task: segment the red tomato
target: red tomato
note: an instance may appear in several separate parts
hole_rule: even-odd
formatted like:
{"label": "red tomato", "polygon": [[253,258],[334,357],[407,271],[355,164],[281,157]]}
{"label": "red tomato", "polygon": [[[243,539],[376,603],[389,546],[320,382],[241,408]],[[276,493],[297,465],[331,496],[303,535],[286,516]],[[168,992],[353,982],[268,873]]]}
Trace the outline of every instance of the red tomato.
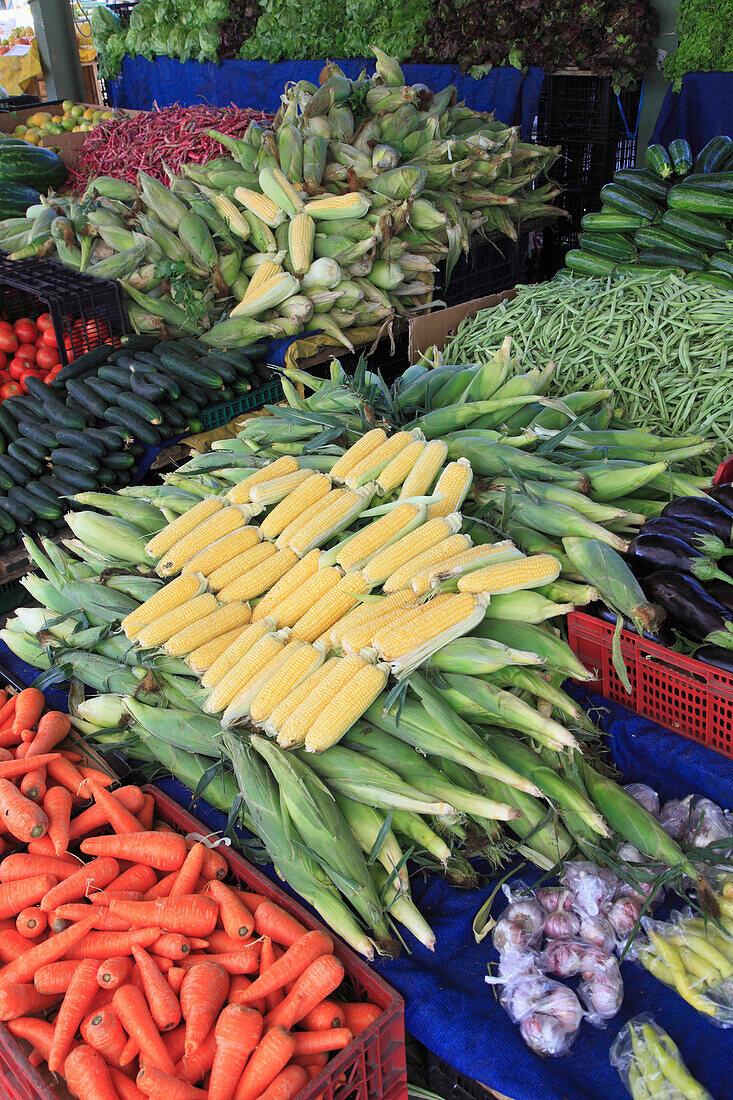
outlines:
{"label": "red tomato", "polygon": [[20,380],[22,374],[26,372],[31,366],[27,361],[15,358],[10,361],[8,369],[11,378],[15,380]]}
{"label": "red tomato", "polygon": [[9,322],[5,320],[0,320],[0,329],[8,329],[14,331],[13,325]]}
{"label": "red tomato", "polygon": [[23,344],[30,344],[34,343],[38,335],[38,330],[36,325],[30,318],[23,318],[15,323],[14,328],[15,333],[19,340]]}
{"label": "red tomato", "polygon": [[7,382],[0,386],[0,396],[4,399],[9,397],[16,396],[22,392],[22,389],[18,382],[13,381]]}
{"label": "red tomato", "polygon": [[16,358],[22,358],[34,363],[36,362],[37,354],[37,349],[33,343],[21,343],[15,353]]}
{"label": "red tomato", "polygon": [[0,370],[0,384],[7,382],[12,380],[9,371],[5,370]]}
{"label": "red tomato", "polygon": [[0,329],[0,350],[6,353],[14,353],[19,346],[17,338],[13,332],[6,329]]}
{"label": "red tomato", "polygon": [[40,332],[44,332],[48,329],[53,327],[53,322],[50,313],[43,313],[37,319],[36,323]]}
{"label": "red tomato", "polygon": [[6,354],[4,352],[0,352],[0,370],[4,370],[8,362]]}
{"label": "red tomato", "polygon": [[[54,348],[58,347],[56,336],[54,329],[51,327],[43,330],[43,343],[47,346],[54,347]],[[0,341],[2,337],[2,334],[0,334]]]}
{"label": "red tomato", "polygon": [[42,346],[38,350],[36,358],[36,363],[39,368],[45,369],[49,369],[61,363],[60,357],[58,349],[46,346]]}
{"label": "red tomato", "polygon": [[42,381],[44,380],[44,376],[41,372],[34,369],[26,369],[21,375],[19,380],[25,389],[26,387],[26,380],[30,377],[32,377]]}

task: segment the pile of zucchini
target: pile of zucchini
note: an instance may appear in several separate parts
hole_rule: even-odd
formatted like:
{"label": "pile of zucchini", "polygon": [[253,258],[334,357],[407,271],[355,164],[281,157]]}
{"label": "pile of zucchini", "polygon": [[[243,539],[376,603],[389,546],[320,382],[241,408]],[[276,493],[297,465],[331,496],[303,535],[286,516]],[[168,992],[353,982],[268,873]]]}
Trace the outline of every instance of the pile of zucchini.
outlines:
{"label": "pile of zucchini", "polygon": [[63,367],[50,386],[33,377],[27,380],[28,393],[5,399],[0,408],[0,553],[18,545],[22,531],[51,535],[64,524],[63,515],[73,504],[67,499],[80,492],[121,487],[131,481],[146,446],[154,446],[179,435],[204,430],[199,416],[204,409],[230,401],[272,380],[272,372],[260,361],[268,346],[261,344],[230,351],[209,349],[194,338],[158,344],[153,337],[134,335],[123,337],[123,346],[116,350],[105,344]]}
{"label": "pile of zucchini", "polygon": [[733,142],[729,136],[719,136],[712,139],[693,161],[689,144],[680,138],[672,142],[668,150],[660,145],[649,146],[645,155],[645,169],[618,169],[611,182],[601,189],[602,210],[584,215],[578,248],[566,254],[566,267],[580,274],[602,276],[618,270],[641,274],[644,269],[679,268],[703,282],[733,290]]}

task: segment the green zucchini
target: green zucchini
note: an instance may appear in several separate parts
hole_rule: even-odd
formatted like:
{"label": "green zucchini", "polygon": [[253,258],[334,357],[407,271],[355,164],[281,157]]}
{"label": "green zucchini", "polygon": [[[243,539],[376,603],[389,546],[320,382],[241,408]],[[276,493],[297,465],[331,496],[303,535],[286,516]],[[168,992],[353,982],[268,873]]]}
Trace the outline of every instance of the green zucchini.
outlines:
{"label": "green zucchini", "polygon": [[686,271],[705,271],[707,267],[705,262],[691,256],[686,256],[681,253],[675,254],[669,251],[642,249],[639,253],[640,263],[659,268],[681,268]]}
{"label": "green zucchini", "polygon": [[724,248],[731,237],[723,222],[718,219],[703,217],[676,210],[667,210],[662,217],[659,227],[707,251],[712,251]]}
{"label": "green zucchini", "polygon": [[634,235],[634,241],[640,247],[647,249],[670,252],[703,260],[703,254],[697,247],[666,230],[649,226],[637,230]]}
{"label": "green zucchini", "polygon": [[0,496],[0,507],[14,520],[16,524],[26,527],[34,523],[34,514],[30,508],[21,501],[4,496]]}
{"label": "green zucchini", "polygon": [[33,491],[32,482],[28,485],[23,487],[16,486],[8,490],[8,497],[26,505],[34,514],[38,518],[50,520],[57,518],[62,514],[62,508],[57,504],[52,504],[42,496]]}
{"label": "green zucchini", "polygon": [[625,213],[633,213],[652,221],[662,213],[662,208],[654,201],[633,191],[629,188],[615,183],[605,184],[600,193],[602,201]]}
{"label": "green zucchini", "polygon": [[717,171],[728,158],[733,151],[733,143],[728,135],[720,135],[711,139],[700,152],[694,162],[694,173],[706,173]]}
{"label": "green zucchini", "polygon": [[710,285],[725,289],[733,292],[733,278],[731,278],[720,271],[707,271],[700,273],[690,273],[688,277],[697,281]]}
{"label": "green zucchini", "polygon": [[12,484],[24,485],[33,478],[33,474],[24,462],[15,459],[11,454],[0,455],[0,472],[3,476],[4,480],[11,479]]}
{"label": "green zucchini", "polygon": [[615,270],[617,274],[628,274],[637,277],[641,277],[646,276],[651,277],[659,274],[659,270],[658,266],[646,265],[639,263],[622,263],[617,265]]}
{"label": "green zucchini", "polygon": [[55,466],[63,466],[89,474],[97,473],[100,467],[100,464],[96,457],[87,452],[85,453],[70,448],[60,447],[53,453],[52,460]]}
{"label": "green zucchini", "polygon": [[49,422],[56,423],[60,426],[72,429],[83,430],[87,425],[88,417],[81,412],[70,408],[64,405],[52,398],[48,398],[43,404],[44,415]]}
{"label": "green zucchini", "polygon": [[687,186],[699,187],[722,191],[733,191],[733,171],[723,171],[706,174],[700,174],[698,173],[687,176],[682,182]]}
{"label": "green zucchini", "polygon": [[235,355],[248,358],[250,360],[258,359],[265,355],[269,350],[268,344],[263,343],[256,343],[243,347],[239,347],[235,349],[228,349],[226,353],[229,356]]}
{"label": "green zucchini", "polygon": [[714,271],[721,272],[733,278],[733,255],[729,252],[724,252],[720,251],[714,253],[709,260],[709,270]]}
{"label": "green zucchini", "polygon": [[589,212],[583,216],[581,224],[583,229],[588,231],[609,232],[622,232],[626,230],[634,230],[650,223],[649,219],[632,214],[625,214],[607,207],[598,212]]}
{"label": "green zucchini", "polygon": [[645,151],[645,164],[648,169],[662,179],[666,179],[673,174],[673,165],[670,156],[667,151],[662,145],[655,144],[648,147]]}
{"label": "green zucchini", "polygon": [[0,430],[7,441],[11,442],[19,436],[19,432],[16,420],[11,416],[4,407],[4,403],[0,403]]}
{"label": "green zucchini", "polygon": [[94,417],[103,417],[107,404],[106,402],[89,388],[87,382],[75,380],[70,380],[67,384],[67,390],[70,395]]}
{"label": "green zucchini", "polygon": [[1,407],[17,422],[22,419],[27,419],[29,415],[33,416],[40,420],[44,420],[45,417],[42,404],[37,398],[26,395],[17,395],[17,396],[6,398]]}
{"label": "green zucchini", "polygon": [[630,189],[635,193],[652,200],[663,206],[666,202],[667,193],[671,184],[649,170],[628,168],[615,171],[613,179],[615,184],[619,184]]}
{"label": "green zucchini", "polygon": [[112,424],[120,425],[128,429],[133,435],[149,446],[154,446],[162,440],[157,428],[140,417],[129,411],[118,407],[110,407],[105,410],[104,418]]}
{"label": "green zucchini", "polygon": [[[14,481],[4,470],[0,469],[0,490],[5,491],[14,485]],[[5,457],[3,454],[1,457]]]}
{"label": "green zucchini", "polygon": [[73,362],[62,367],[50,385],[54,389],[60,390],[64,388],[69,380],[81,378],[105,362],[113,350],[112,345],[104,344],[76,358]]}
{"label": "green zucchini", "polygon": [[108,363],[103,365],[98,369],[97,376],[98,378],[118,386],[124,389],[129,389],[131,384],[131,371],[121,365]]}
{"label": "green zucchini", "polygon": [[669,146],[669,154],[675,174],[684,177],[691,171],[693,163],[691,149],[688,141],[679,138],[672,141]]}
{"label": "green zucchini", "polygon": [[565,257],[565,264],[571,270],[579,274],[602,277],[614,273],[614,262],[597,254],[590,253],[579,249],[568,251]]}
{"label": "green zucchini", "polygon": [[668,206],[672,209],[681,210],[693,213],[723,218],[733,218],[733,194],[722,191],[693,186],[688,181],[674,185],[670,190],[668,196]]}
{"label": "green zucchini", "polygon": [[99,458],[106,453],[107,449],[103,442],[97,438],[89,429],[79,432],[66,429],[57,429],[56,438],[58,444],[65,448],[75,450],[92,455]]}
{"label": "green zucchini", "polygon": [[233,387],[227,384],[219,391],[214,395],[215,403],[220,404],[232,401],[234,397],[234,391]]}
{"label": "green zucchini", "polygon": [[102,465],[114,470],[122,470],[131,468],[136,465],[136,460],[134,456],[127,451],[120,451],[118,452],[110,452],[102,458]]}
{"label": "green zucchini", "polygon": [[25,465],[33,476],[38,476],[44,471],[44,466],[45,456],[40,458],[28,447],[29,441],[23,439],[19,439],[10,444],[8,448],[8,455]]}
{"label": "green zucchini", "polygon": [[579,244],[581,249],[601,255],[618,262],[631,261],[637,254],[632,240],[618,233],[599,233],[594,232],[581,234]]}
{"label": "green zucchini", "polygon": [[86,385],[103,400],[107,402],[107,406],[116,404],[123,390],[119,386],[98,377],[91,377],[86,381]]}
{"label": "green zucchini", "polygon": [[129,445],[128,450],[134,457],[139,458],[144,455],[146,448],[144,444],[138,441],[135,441]]}
{"label": "green zucchini", "polygon": [[189,355],[196,358],[206,354],[209,350],[208,346],[201,341],[199,337],[185,337],[176,341],[170,345],[174,350],[179,350],[184,354]]}
{"label": "green zucchini", "polygon": [[160,354],[161,363],[168,371],[177,377],[213,389],[221,389],[224,383],[221,376],[213,369],[207,366],[201,361],[197,361],[174,352],[162,350]]}
{"label": "green zucchini", "polygon": [[162,423],[162,417],[156,406],[138,394],[123,392],[118,398],[117,403],[120,408],[126,409],[152,424],[156,425]]}
{"label": "green zucchini", "polygon": [[52,460],[52,471],[55,477],[69,487],[69,495],[80,492],[93,492],[97,490],[99,484],[97,478],[78,469],[73,469],[69,467],[61,464],[55,465]]}

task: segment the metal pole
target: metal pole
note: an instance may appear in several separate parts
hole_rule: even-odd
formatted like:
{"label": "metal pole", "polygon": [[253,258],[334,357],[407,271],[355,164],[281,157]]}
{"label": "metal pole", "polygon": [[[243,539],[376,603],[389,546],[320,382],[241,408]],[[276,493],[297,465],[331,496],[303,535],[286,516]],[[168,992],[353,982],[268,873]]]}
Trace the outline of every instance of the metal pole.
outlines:
{"label": "metal pole", "polygon": [[[659,67],[655,66],[646,73],[645,92],[640,121],[637,149],[637,163],[643,163],[643,154],[649,143],[668,85]],[[670,52],[675,48],[677,41],[674,31],[679,0],[651,0],[660,17],[660,32],[653,45],[665,54]]]}
{"label": "metal pole", "polygon": [[82,102],[85,98],[84,83],[78,50],[74,23],[69,0],[31,0],[30,7],[33,20],[49,99],[68,99]]}

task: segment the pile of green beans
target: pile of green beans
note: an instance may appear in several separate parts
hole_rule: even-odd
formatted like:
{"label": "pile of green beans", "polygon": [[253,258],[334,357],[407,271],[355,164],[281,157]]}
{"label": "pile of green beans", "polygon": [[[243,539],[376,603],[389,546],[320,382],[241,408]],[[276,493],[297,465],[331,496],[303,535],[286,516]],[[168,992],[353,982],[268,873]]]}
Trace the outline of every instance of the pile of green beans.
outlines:
{"label": "pile of green beans", "polygon": [[730,453],[733,434],[733,293],[668,272],[653,276],[618,275],[603,279],[565,275],[548,283],[519,287],[516,297],[463,322],[443,352],[443,362],[459,364],[481,362],[492,355],[506,337],[511,337],[513,353],[521,355],[526,368],[556,363],[554,379],[562,394],[605,385],[616,389],[615,414],[624,424],[665,435],[714,435],[721,445],[702,459],[696,460],[698,470],[707,471]]}

